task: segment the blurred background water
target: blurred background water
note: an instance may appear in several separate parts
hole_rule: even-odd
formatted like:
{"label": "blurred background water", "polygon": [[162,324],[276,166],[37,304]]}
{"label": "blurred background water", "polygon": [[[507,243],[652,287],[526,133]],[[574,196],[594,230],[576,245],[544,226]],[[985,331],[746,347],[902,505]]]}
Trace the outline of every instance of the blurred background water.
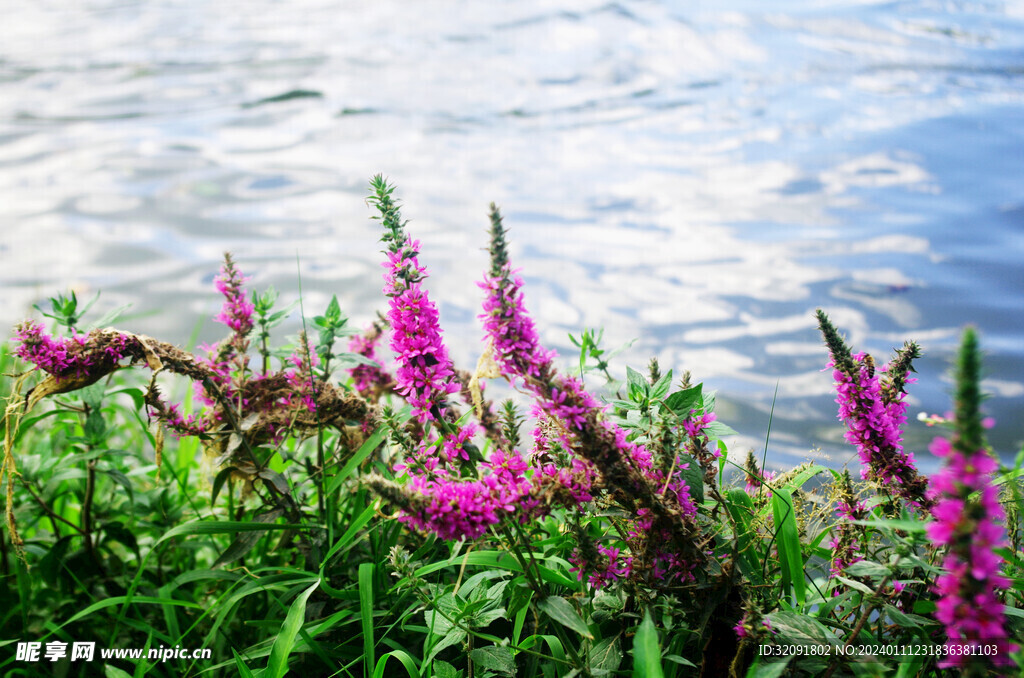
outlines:
{"label": "blurred background water", "polygon": [[132,0],[0,1],[5,27],[0,53],[0,318],[5,328],[28,315],[32,304],[69,287],[86,299],[101,289],[100,310],[133,303],[120,327],[184,344],[201,316],[205,341],[220,338],[212,280],[224,250],[231,250],[256,289],[273,285],[294,300],[300,271],[307,313],[321,312],[333,293],[360,326],[381,309],[378,231],[364,202],[369,177],[382,172],[396,183],[412,233],[419,238],[454,358],[471,368],[480,350],[477,281],[486,266],[486,210],[490,200],[501,205],[543,339],[570,360],[567,332],[603,326],[608,348],[638,338],[624,358],[640,369],[651,355],[719,390],[721,417],[744,435],[736,447],[762,446],[776,389],[770,456],[776,465],[800,461],[811,451],[837,467],[854,455],[842,439],[812,311],[823,306],[856,347],[883,357],[909,337],[924,345],[906,436],[927,471],[936,465],[924,446],[933,433],[912,417],[949,409],[947,365],[964,323],[977,324],[987,353],[989,410],[1000,422],[991,439],[1007,459],[1020,446],[1024,397],[1024,5],[1013,2],[763,0],[590,2],[420,0],[413,2]]}

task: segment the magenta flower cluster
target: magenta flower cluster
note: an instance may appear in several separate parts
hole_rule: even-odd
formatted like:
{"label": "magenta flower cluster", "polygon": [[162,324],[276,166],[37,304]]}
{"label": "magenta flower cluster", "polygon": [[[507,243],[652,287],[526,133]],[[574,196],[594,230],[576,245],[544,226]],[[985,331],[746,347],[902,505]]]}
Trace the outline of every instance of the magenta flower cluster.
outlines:
{"label": "magenta flower cluster", "polygon": [[422,530],[432,532],[445,539],[474,539],[483,535],[487,528],[498,523],[505,517],[524,510],[524,501],[534,485],[526,476],[528,466],[517,451],[493,450],[482,464],[478,475],[470,478],[460,477],[458,468],[470,458],[465,448],[477,430],[476,424],[468,424],[434,441],[422,443],[412,462],[395,470],[407,470],[410,480],[406,488],[411,495],[410,507],[398,520]]}
{"label": "magenta flower cluster", "polygon": [[[360,364],[350,369],[350,373],[354,381],[354,388],[360,395],[367,397],[377,389],[387,386],[392,380],[390,375],[379,365]],[[366,333],[353,336],[349,341],[348,350],[375,362],[379,362],[376,353],[377,345],[383,333],[372,327]]]}
{"label": "magenta flower cluster", "polygon": [[[685,483],[677,473],[669,477],[653,463],[652,454],[643,446],[629,441],[625,431],[602,417],[603,408],[574,378],[557,376],[552,365],[554,353],[542,347],[533,322],[525,309],[521,289],[522,281],[506,262],[478,285],[486,292],[482,316],[486,338],[502,374],[513,383],[522,382],[534,397],[543,420],[557,423],[564,431],[557,437],[565,449],[572,450],[577,440],[585,438],[592,442],[606,440],[612,452],[610,463],[630,466],[645,483],[658,490],[658,500],[673,507],[684,520],[694,520],[698,511]],[[569,495],[577,498],[590,497],[596,471],[591,460],[574,459],[571,468],[559,468],[552,464],[544,464],[534,478],[540,486],[556,479],[563,483]],[[590,572],[590,584],[599,585],[630,575],[634,562],[632,558],[619,559],[617,550],[605,552],[597,562],[586,564],[580,554],[576,563],[581,579],[584,571]],[[690,581],[692,564],[684,562],[674,551],[653,547],[650,569],[653,578],[663,581]],[[635,541],[653,540],[668,545],[671,540],[670,530],[663,526],[656,528],[649,509],[641,507],[632,521],[631,533]],[[687,433],[698,437],[714,419],[714,415],[689,418]],[[677,459],[678,469],[687,467]]]}
{"label": "magenta flower cluster", "polygon": [[[904,450],[902,442],[902,426],[906,420],[904,395],[901,391],[888,399],[884,398],[879,377],[864,352],[852,356],[855,366],[854,374],[837,368],[833,372],[837,392],[838,416],[847,425],[846,440],[857,448],[863,467],[861,477],[878,483],[908,501],[916,502],[921,499],[918,489],[910,484],[918,477],[913,454]],[[913,383],[913,379],[907,378],[904,383]]]}
{"label": "magenta flower cluster", "polygon": [[99,343],[97,334],[83,335],[74,332],[71,337],[58,338],[47,334],[39,322],[27,321],[18,326],[12,340],[20,343],[14,351],[17,356],[35,365],[58,379],[72,375],[82,377],[92,369],[113,365],[130,354],[131,337],[123,334],[107,333],[103,335],[103,341]]}
{"label": "magenta flower cluster", "polygon": [[305,339],[305,347],[301,345],[295,348],[287,361],[293,366],[285,371],[286,378],[291,388],[286,405],[292,407],[302,407],[311,412],[316,412],[316,404],[314,388],[312,381],[312,369],[320,365],[320,359],[311,340],[306,339],[304,333],[300,339]]}
{"label": "magenta flower cluster", "polygon": [[[934,590],[938,597],[935,617],[946,626],[948,655],[940,667],[962,666],[971,655],[954,648],[996,643],[1000,649],[994,660],[1011,666],[1009,653],[1018,650],[1009,644],[1003,605],[996,593],[997,589],[1007,588],[1010,582],[1001,575],[1002,559],[994,550],[1007,546],[1001,526],[1006,516],[998,501],[997,489],[992,483],[992,474],[999,468],[996,462],[983,448],[966,455],[946,438],[935,438],[930,448],[933,454],[946,459],[945,468],[933,477],[930,495],[936,502],[931,513],[935,519],[927,528],[928,536],[936,546],[948,548],[943,564],[944,573],[936,579]],[[978,499],[970,498],[977,492]]]}
{"label": "magenta flower cluster", "polygon": [[245,292],[243,285],[248,278],[242,275],[234,266],[229,257],[214,280],[217,290],[226,298],[221,311],[214,320],[231,328],[235,334],[245,337],[253,330],[253,315],[255,308]]}
{"label": "magenta flower cluster", "polygon": [[168,404],[165,408],[165,417],[164,421],[168,428],[177,436],[197,436],[205,433],[205,427],[200,418],[195,415],[183,416],[180,411],[180,406],[176,404]]}
{"label": "magenta flower cluster", "polygon": [[628,577],[631,573],[633,560],[632,556],[623,556],[620,549],[603,545],[597,547],[597,559],[587,559],[578,549],[568,558],[573,565],[570,571],[576,573],[580,581],[586,580],[593,587],[600,588]]}
{"label": "magenta flower cluster", "polygon": [[387,254],[384,293],[390,297],[388,318],[391,328],[391,348],[400,363],[396,372],[397,392],[405,397],[413,409],[414,415],[422,424],[442,417],[448,397],[460,390],[454,379],[454,370],[443,342],[438,312],[421,283],[427,271],[418,263],[419,242],[407,237],[401,247]]}
{"label": "magenta flower cluster", "polygon": [[[415,419],[426,428],[424,439],[397,470],[406,472],[409,479],[400,502],[406,523],[449,539],[478,537],[503,518],[515,515],[521,520],[537,517],[556,504],[576,506],[594,498],[595,486],[616,493],[635,508],[628,555],[616,544],[586,550],[589,556],[576,564],[594,586],[632,575],[637,566],[637,553],[643,553],[642,572],[662,581],[691,581],[694,562],[686,562],[673,548],[685,544],[696,553],[690,536],[696,528],[696,507],[678,471],[686,467],[679,458],[669,473],[657,467],[648,448],[629,440],[625,431],[607,420],[602,408],[577,379],[558,375],[553,366],[554,353],[542,348],[535,326],[523,305],[522,281],[508,265],[500,216],[492,205],[492,268],[480,286],[486,291],[482,317],[488,346],[486,352],[500,374],[532,395],[539,424],[530,466],[517,451],[499,445],[474,471],[472,436],[476,426],[460,426],[448,398],[461,389],[440,332],[438,313],[422,284],[427,272],[419,262],[419,243],[407,235],[390,187],[377,176],[371,200],[380,211],[387,251],[384,294],[389,297],[390,346],[397,359],[396,390],[411,405]],[[690,418],[686,434],[706,442],[705,429],[714,419],[709,415]]]}
{"label": "magenta flower cluster", "polygon": [[480,480],[430,479],[424,476],[412,476],[407,489],[425,498],[426,506],[401,517],[400,521],[422,530],[433,532],[443,539],[455,540],[480,538],[489,527],[501,521],[501,511],[510,512],[516,507],[512,495],[504,494],[494,497]]}
{"label": "magenta flower cluster", "polygon": [[[448,398],[460,390],[442,335],[438,312],[422,283],[427,271],[418,261],[419,243],[407,236],[387,253],[384,293],[390,297],[388,319],[391,329],[390,345],[398,364],[395,374],[396,390],[412,407],[415,418],[422,424],[437,422],[443,433],[441,437],[425,441],[405,468],[411,477],[407,489],[414,495],[413,508],[400,519],[419,529],[433,532],[446,539],[475,539],[514,510],[531,487],[524,474],[527,467],[516,451],[508,454],[496,449],[484,464],[479,477],[470,479],[460,477],[459,467],[470,458],[466,448],[476,430],[476,425],[457,426],[448,415]],[[368,380],[380,376],[366,372]]]}
{"label": "magenta flower cluster", "polygon": [[[254,326],[253,318],[254,308],[243,286],[247,278],[238,270],[230,256],[226,254],[225,260],[215,281],[216,288],[224,297],[221,312],[213,319],[231,328],[232,333],[226,344],[202,345],[198,347],[208,354],[201,361],[212,370],[211,380],[215,383],[227,400],[244,409],[249,405],[245,399],[239,400],[237,395],[244,381],[244,374],[249,362],[247,353],[249,342],[247,338]],[[208,393],[201,382],[196,382],[194,386],[195,397],[207,407],[216,406],[216,401],[212,394]],[[219,412],[213,415],[214,420],[220,420],[222,416]]]}
{"label": "magenta flower cluster", "polygon": [[514,381],[519,375],[540,378],[543,371],[549,368],[555,356],[554,352],[542,348],[533,320],[525,311],[521,289],[524,281],[506,263],[499,276],[488,276],[477,285],[487,293],[483,305],[484,313],[480,315],[486,335],[491,340],[495,360],[504,375]]}
{"label": "magenta flower cluster", "polygon": [[33,321],[27,321],[18,326],[13,341],[21,342],[15,350],[16,355],[49,373],[58,376],[72,372],[83,373],[89,365],[89,359],[80,352],[85,345],[87,338],[83,335],[76,335],[70,338],[55,338],[45,333],[41,324]]}

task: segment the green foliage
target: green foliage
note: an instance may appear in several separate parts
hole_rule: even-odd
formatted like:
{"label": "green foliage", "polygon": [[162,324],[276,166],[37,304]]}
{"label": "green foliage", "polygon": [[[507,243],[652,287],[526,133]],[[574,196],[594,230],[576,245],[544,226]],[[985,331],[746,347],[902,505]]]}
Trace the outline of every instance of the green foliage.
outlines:
{"label": "green foliage", "polygon": [[[682,478],[695,502],[704,559],[688,581],[612,577],[600,587],[592,586],[578,564],[584,549],[615,548],[628,540],[628,500],[610,493],[525,523],[506,519],[474,542],[445,542],[400,523],[403,475],[394,466],[426,437],[400,396],[390,390],[358,397],[349,366],[379,366],[363,354],[338,352],[334,344],[352,332],[336,296],[322,313],[311,318],[320,368],[299,375],[315,396],[332,389],[366,406],[315,424],[286,419],[274,435],[261,435],[257,416],[232,402],[218,428],[178,439],[149,424],[154,380],[122,369],[83,387],[33,402],[29,389],[41,381],[0,346],[0,366],[6,395],[4,485],[11,529],[0,536],[0,638],[40,642],[96,642],[96,648],[209,648],[211,659],[114,659],[63,663],[65,675],[151,676],[245,676],[277,678],[287,675],[451,677],[558,676],[939,676],[935,652],[905,658],[844,652],[849,647],[934,647],[943,640],[932,589],[942,562],[926,540],[927,516],[905,505],[897,512],[864,484],[809,462],[775,477],[751,463],[741,467],[724,440],[734,431],[714,418],[715,393],[653,363],[645,373],[627,366],[620,382],[598,331],[586,330],[577,338],[579,374],[597,371],[606,381],[607,418],[649,451],[667,479]],[[1011,632],[1024,635],[1024,526],[1024,452],[1013,469],[1001,469],[995,480],[1007,510],[1008,548],[999,551],[1012,584],[1004,596]],[[982,440],[977,385],[980,364],[975,336],[962,352],[957,406],[971,426],[958,434],[965,440]],[[278,294],[271,290],[252,294],[257,351],[269,372],[272,334],[292,307],[277,311]],[[498,435],[473,448],[473,461],[518,442],[524,418],[511,401],[504,405]],[[371,199],[393,245],[404,235],[392,188],[378,176]],[[85,312],[73,295],[54,299],[46,315],[65,328],[77,328]],[[833,540],[843,533],[856,540],[858,560],[833,573]],[[15,659],[13,644],[0,644],[0,671],[28,676],[38,668]],[[836,516],[838,501],[864,501],[863,520]],[[827,340],[842,358],[850,351],[822,313]],[[163,386],[182,401],[190,386],[183,378]],[[701,435],[686,432],[697,420],[707,420]],[[230,379],[251,379],[245,368],[236,368]],[[500,230],[500,213],[491,207],[492,228]]]}

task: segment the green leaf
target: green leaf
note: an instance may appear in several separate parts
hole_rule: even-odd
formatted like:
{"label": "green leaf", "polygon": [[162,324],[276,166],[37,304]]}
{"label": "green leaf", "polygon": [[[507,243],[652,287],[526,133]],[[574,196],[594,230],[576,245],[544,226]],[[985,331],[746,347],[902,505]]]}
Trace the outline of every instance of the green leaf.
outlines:
{"label": "green leaf", "polygon": [[[250,531],[238,535],[232,542],[220,555],[210,568],[215,568],[243,557],[252,550],[263,535],[258,532]],[[284,509],[274,509],[257,515],[252,519],[256,523],[269,523],[284,515]]]}
{"label": "green leaf", "polygon": [[434,660],[432,664],[435,678],[459,678],[461,674],[454,666],[447,662],[440,660]]}
{"label": "green leaf", "polygon": [[847,565],[844,569],[844,574],[853,577],[872,577],[883,578],[891,575],[891,571],[885,566],[875,562],[863,560]]}
{"label": "green leaf", "polygon": [[374,591],[373,586],[374,563],[360,563],[358,570],[358,584],[360,607],[360,616],[363,639],[363,655],[367,675],[375,671],[375,661],[374,654],[375,650],[373,616]]}
{"label": "green leaf", "polygon": [[921,675],[920,670],[924,664],[925,657],[923,654],[919,656],[912,656],[908,658],[904,658],[899,662],[897,672],[894,678],[909,678]]}
{"label": "green leaf", "polygon": [[874,590],[870,587],[858,581],[845,577],[836,575],[835,579],[843,583],[848,587],[858,591],[866,595],[870,595],[874,593]]}
{"label": "green leaf", "polygon": [[1003,608],[1004,614],[1008,616],[1013,616],[1019,618],[1024,618],[1024,610],[1007,605],[1004,605]]}
{"label": "green leaf", "polygon": [[593,639],[591,632],[572,604],[564,598],[556,596],[549,596],[539,603],[538,608],[556,621],[589,639]]}
{"label": "green leaf", "polygon": [[566,657],[564,648],[558,637],[550,634],[540,635],[534,635],[530,636],[523,640],[520,646],[523,649],[530,649],[533,645],[542,640],[547,644],[553,658],[560,662],[565,662]]}
{"label": "green leaf", "polygon": [[197,603],[162,597],[136,596],[129,597],[125,596],[115,596],[117,597],[106,598],[90,605],[72,616],[57,627],[58,629],[86,617],[99,610],[127,603],[134,605],[139,604],[172,605],[191,608],[202,609],[202,606]]}
{"label": "green leaf", "polygon": [[901,531],[909,533],[923,533],[925,532],[928,521],[893,519],[873,519],[871,520],[862,520],[848,521],[853,524],[884,529]]}
{"label": "green leaf", "polygon": [[937,607],[935,602],[930,600],[915,600],[913,606],[914,613],[922,615],[927,615],[932,614],[936,611]]}
{"label": "green leaf", "polygon": [[633,650],[634,663],[633,678],[663,678],[664,674],[662,668],[658,635],[657,631],[651,619],[649,610],[647,610],[635,636]]}
{"label": "green leaf", "polygon": [[328,319],[337,320],[341,315],[341,309],[336,295],[334,295],[329,303],[325,313]]}
{"label": "green leaf", "polygon": [[367,457],[375,451],[387,435],[387,430],[383,427],[379,427],[370,437],[366,439],[356,452],[348,461],[345,465],[329,482],[325,492],[329,495],[334,493],[341,485],[360,465]]}
{"label": "green leaf", "polygon": [[245,663],[243,659],[233,647],[232,649],[236,668],[241,678],[254,678],[254,674]]}
{"label": "green leaf", "polygon": [[622,648],[618,636],[614,636],[604,638],[593,646],[589,653],[589,658],[591,669],[602,670],[612,672],[617,671],[623,658]]}
{"label": "green leaf", "polygon": [[321,585],[318,577],[314,582],[295,599],[291,604],[284,622],[272,646],[267,668],[263,674],[263,678],[283,678],[288,671],[288,658],[294,646],[295,639],[304,622],[306,606],[309,596]]}
{"label": "green leaf", "polygon": [[759,659],[753,664],[747,672],[746,678],[778,678],[783,675],[789,663],[795,655],[790,655],[779,661],[773,661],[766,663],[761,663]]}
{"label": "green leaf", "polygon": [[812,465],[802,470],[791,479],[786,485],[787,490],[799,489],[811,478],[827,470],[825,467],[818,465]]}
{"label": "green leaf", "polygon": [[703,384],[698,384],[690,388],[670,394],[665,401],[665,406],[678,416],[684,418],[688,416],[697,402],[701,400],[702,388]]}
{"label": "green leaf", "polygon": [[664,398],[671,386],[671,383],[673,376],[672,370],[668,370],[654,385],[651,389],[651,398],[656,400]]}
{"label": "green leaf", "polygon": [[134,493],[132,483],[124,473],[118,469],[112,466],[105,468],[98,469],[103,473],[108,476],[116,483],[122,487],[127,495],[129,500],[129,504],[134,504]]}
{"label": "green leaf", "polygon": [[665,661],[670,661],[676,664],[687,667],[697,668],[696,665],[691,662],[683,657],[675,654],[669,654],[664,657]]}
{"label": "green leaf", "polygon": [[[420,674],[414,659],[406,652],[401,650],[395,650],[382,655],[378,660],[373,673],[373,678],[383,678],[388,660],[393,657],[401,662],[405,668],[408,678],[419,678]],[[442,674],[435,670],[435,678],[441,678]],[[388,675],[394,675],[393,673]]]}
{"label": "green leaf", "polygon": [[[424,660],[424,665],[428,665],[431,661],[441,650],[462,642],[467,638],[467,632],[455,623],[461,616],[457,599],[453,593],[448,592],[434,598],[433,603],[434,609],[428,610],[425,614],[426,623],[429,633],[426,640],[430,649]],[[428,644],[435,638],[439,639],[432,646]]]}
{"label": "green leaf", "polygon": [[773,492],[772,503],[778,551],[782,567],[783,586],[794,594],[798,605],[804,605],[806,592],[805,587],[801,546],[791,497],[788,491],[780,489]]}
{"label": "green leaf", "polygon": [[252,522],[236,521],[208,521],[197,519],[174,527],[163,534],[156,544],[161,543],[175,537],[186,535],[232,534],[236,532],[298,529],[308,529],[308,526],[299,524],[261,524]]}
{"label": "green leaf", "polygon": [[687,468],[676,467],[676,472],[683,480],[686,484],[692,498],[697,504],[701,504],[704,500],[704,473],[698,462],[691,456],[687,454],[679,454],[679,460],[680,464],[686,464]]}
{"label": "green leaf", "polygon": [[920,616],[905,613],[891,605],[884,605],[885,612],[893,622],[898,625],[905,628],[921,628],[932,623],[929,619]]}
{"label": "green leaf", "polygon": [[99,529],[106,534],[107,538],[120,543],[128,547],[138,555],[139,551],[135,534],[125,526],[123,522],[119,521],[113,521],[103,524]]}
{"label": "green leaf", "polygon": [[376,512],[376,507],[375,503],[371,503],[360,515],[355,518],[349,526],[324,557],[322,561],[322,569],[338,551],[352,544],[355,536],[374,516]]}
{"label": "green leaf", "polygon": [[211,505],[215,505],[217,497],[226,482],[234,472],[238,470],[236,466],[227,466],[217,473],[213,481],[212,486]]}
{"label": "green leaf", "polygon": [[97,382],[85,387],[78,389],[77,393],[82,400],[90,409],[89,415],[96,414],[102,417],[102,413],[98,411],[102,403],[105,393],[105,385],[101,382]]}
{"label": "green leaf", "polygon": [[461,628],[457,627],[451,627],[438,642],[432,646],[424,662],[426,664],[432,661],[438,653],[447,648],[464,642],[468,636],[467,632]]}
{"label": "green leaf", "polygon": [[514,658],[511,651],[508,647],[492,645],[472,650],[469,654],[470,659],[476,664],[482,667],[507,675],[514,675],[516,668]]}
{"label": "green leaf", "polygon": [[[472,551],[467,554],[454,556],[445,561],[435,562],[417,569],[414,574],[419,578],[450,566],[474,565],[478,566],[495,567],[518,573],[522,572],[522,566],[515,556],[504,552],[496,551]],[[579,590],[580,586],[578,581],[548,567],[542,565],[537,567],[541,578],[550,583],[566,587],[573,590]],[[564,568],[567,572],[569,565],[559,559],[536,553],[523,555],[540,561]]]}
{"label": "green leaf", "polygon": [[732,489],[728,494],[727,507],[736,525],[736,536],[740,569],[749,580],[756,584],[763,583],[762,576],[762,568],[751,538],[753,534],[750,523],[754,510],[752,499],[744,489]]}
{"label": "green leaf", "polygon": [[798,644],[814,644],[834,646],[841,644],[837,638],[822,624],[813,618],[798,613],[781,611],[767,615],[771,628],[779,634],[778,643],[785,641]]}
{"label": "green leaf", "polygon": [[641,373],[627,366],[627,381],[630,388],[631,394],[642,395],[646,395],[649,390],[649,386],[646,380]]}
{"label": "green leaf", "polygon": [[131,674],[115,666],[108,664],[104,664],[104,674],[105,678],[132,678]]}
{"label": "green leaf", "polygon": [[705,427],[704,426],[703,432],[712,440],[717,440],[723,437],[738,435],[738,432],[733,429],[719,420],[715,420]]}

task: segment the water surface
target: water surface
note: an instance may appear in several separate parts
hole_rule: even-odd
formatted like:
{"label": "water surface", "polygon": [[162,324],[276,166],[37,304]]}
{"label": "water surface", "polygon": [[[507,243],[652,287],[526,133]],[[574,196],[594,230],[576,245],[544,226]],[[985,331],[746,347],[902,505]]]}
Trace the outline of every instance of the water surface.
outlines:
{"label": "water surface", "polygon": [[[136,313],[120,326],[184,344],[197,319],[217,312],[211,282],[223,250],[231,250],[258,289],[271,284],[295,299],[300,271],[307,310],[320,311],[333,293],[360,325],[381,309],[378,232],[364,202],[369,176],[382,172],[398,185],[412,232],[420,239],[454,357],[470,367],[480,349],[475,282],[483,272],[487,204],[501,204],[544,341],[570,355],[566,332],[603,326],[609,347],[639,338],[624,357],[638,368],[652,355],[720,390],[722,417],[745,435],[736,447],[762,445],[774,398],[771,453],[778,464],[803,459],[814,446],[835,466],[853,455],[842,441],[812,311],[825,307],[855,346],[882,356],[911,337],[925,346],[910,413],[948,409],[946,365],[964,323],[977,324],[987,353],[989,409],[1002,423],[992,439],[1005,455],[1020,447],[1024,389],[1024,114],[1024,10],[1011,2],[744,2],[440,1],[359,3],[318,1],[21,3],[1,1],[9,28],[0,47],[0,320],[5,327],[24,317],[33,303],[70,287],[87,297],[101,289],[104,309],[131,302]],[[933,432],[912,421],[907,434],[927,470],[935,467],[924,446]],[[208,321],[200,332],[209,341],[221,333]]]}

